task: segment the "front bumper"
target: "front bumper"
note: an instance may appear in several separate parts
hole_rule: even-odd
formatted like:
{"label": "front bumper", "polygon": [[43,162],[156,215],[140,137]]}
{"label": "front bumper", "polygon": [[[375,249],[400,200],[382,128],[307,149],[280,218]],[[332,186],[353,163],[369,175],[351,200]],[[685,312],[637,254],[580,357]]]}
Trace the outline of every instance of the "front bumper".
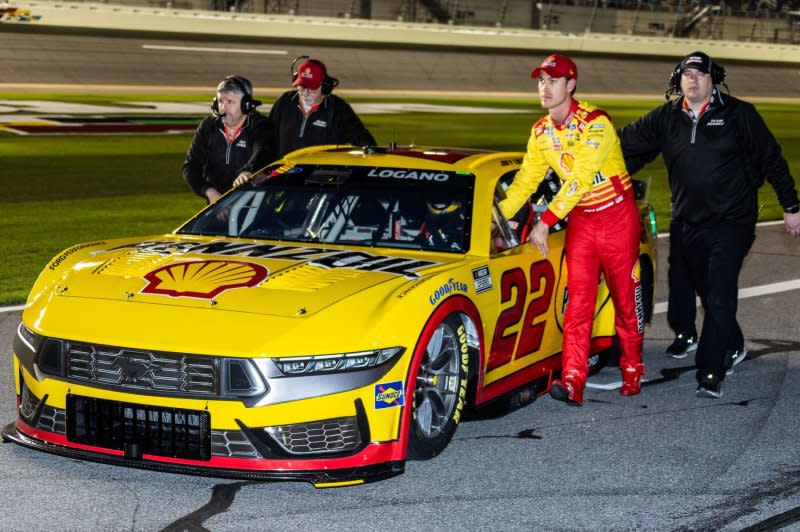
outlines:
{"label": "front bumper", "polygon": [[[16,443],[25,447],[67,457],[108,464],[165,472],[188,474],[201,476],[251,480],[296,480],[309,481],[319,488],[353,485],[385,479],[404,473],[404,461],[389,460],[364,466],[351,465],[332,469],[332,463],[321,460],[309,460],[301,465],[294,461],[212,457],[209,461],[201,462],[146,455],[136,459],[126,457],[123,452],[70,443],[62,436],[38,430],[19,420],[2,428],[2,437],[4,441]],[[371,444],[359,455],[364,462],[378,460],[387,453],[389,444]]]}
{"label": "front bumper", "polygon": [[[403,473],[406,452],[396,434],[398,417],[402,416],[403,406],[397,407],[389,417],[382,417],[388,410],[373,410],[369,402],[365,408],[366,390],[356,390],[338,396],[333,407],[330,397],[313,399],[300,404],[274,405],[262,409],[239,406],[231,412],[232,402],[168,400],[159,397],[110,392],[48,379],[41,383],[15,362],[17,381],[17,421],[2,429],[2,439],[38,450],[86,460],[146,469],[225,478],[301,480],[309,481],[318,487],[349,485],[380,480]],[[308,419],[309,411],[317,414],[316,419]]]}

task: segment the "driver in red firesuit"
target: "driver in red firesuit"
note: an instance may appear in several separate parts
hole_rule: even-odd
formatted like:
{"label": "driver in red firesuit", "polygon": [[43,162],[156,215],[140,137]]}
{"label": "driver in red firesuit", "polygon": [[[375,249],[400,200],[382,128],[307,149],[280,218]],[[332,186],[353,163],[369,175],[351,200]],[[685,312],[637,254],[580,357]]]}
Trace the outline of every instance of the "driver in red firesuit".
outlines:
{"label": "driver in red firesuit", "polygon": [[573,99],[578,74],[576,64],[566,55],[554,54],[547,57],[530,75],[537,80],[541,105],[549,113],[534,124],[522,165],[499,207],[506,218],[513,216],[542,181],[551,166],[562,180],[562,186],[530,233],[529,240],[546,257],[548,252],[547,241],[550,228],[569,215],[565,239],[565,249],[568,274],[568,301],[564,321],[562,375],[551,383],[550,393],[555,399],[577,406],[581,406],[587,376],[591,334],[600,273],[605,277],[615,309],[615,326],[620,345],[621,395],[638,395],[644,370],[642,355],[644,322],[640,283],[639,240],[641,228],[630,177],[625,166],[618,136],[606,112],[590,104]]}

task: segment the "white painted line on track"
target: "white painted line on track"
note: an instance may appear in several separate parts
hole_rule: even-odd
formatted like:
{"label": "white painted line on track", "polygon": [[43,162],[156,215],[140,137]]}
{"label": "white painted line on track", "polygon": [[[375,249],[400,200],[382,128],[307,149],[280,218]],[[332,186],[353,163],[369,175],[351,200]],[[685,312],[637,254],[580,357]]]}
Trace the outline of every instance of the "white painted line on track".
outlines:
{"label": "white painted line on track", "polygon": [[17,306],[0,307],[0,313],[5,313],[19,311],[24,309],[25,305],[15,305]]}
{"label": "white painted line on track", "polygon": [[252,49],[230,48],[204,47],[179,46],[171,45],[159,45],[143,44],[141,48],[152,50],[177,51],[205,52],[220,53],[254,54],[259,55],[287,55],[289,51],[283,50],[268,50]]}
{"label": "white painted line on track", "polygon": [[[800,278],[795,280],[785,281],[739,289],[739,300],[795,290],[800,289]],[[667,311],[667,302],[656,303],[654,310],[654,314],[659,314]],[[699,298],[696,303],[699,305]]]}

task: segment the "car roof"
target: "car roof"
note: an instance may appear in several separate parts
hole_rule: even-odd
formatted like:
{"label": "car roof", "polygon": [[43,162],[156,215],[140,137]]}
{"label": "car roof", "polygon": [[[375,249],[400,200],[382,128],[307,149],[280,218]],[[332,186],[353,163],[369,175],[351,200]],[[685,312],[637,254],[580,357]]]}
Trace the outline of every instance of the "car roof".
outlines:
{"label": "car roof", "polygon": [[503,152],[471,148],[422,146],[361,147],[328,145],[304,148],[286,155],[283,160],[298,164],[314,164],[358,166],[371,166],[449,171],[468,171],[474,174],[478,183],[495,178],[502,172],[518,169],[524,154],[520,152]]}

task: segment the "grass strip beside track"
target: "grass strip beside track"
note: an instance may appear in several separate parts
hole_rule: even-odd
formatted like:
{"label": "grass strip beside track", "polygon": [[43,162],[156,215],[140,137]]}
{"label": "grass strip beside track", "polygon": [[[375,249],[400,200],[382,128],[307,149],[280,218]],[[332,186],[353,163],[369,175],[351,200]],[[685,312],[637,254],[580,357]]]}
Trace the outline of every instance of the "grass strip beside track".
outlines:
{"label": "grass strip beside track", "polygon": [[[0,130],[0,184],[4,193],[0,200],[3,216],[0,220],[0,258],[0,305],[20,303],[24,300],[38,273],[57,252],[76,243],[124,236],[162,234],[169,232],[203,206],[202,200],[189,192],[181,177],[181,167],[191,134],[151,135],[20,136]],[[520,110],[514,114],[490,114],[411,113],[361,116],[381,145],[387,143],[475,147],[500,150],[524,150],[532,123],[543,114],[534,100],[504,99],[449,100],[427,98],[414,99],[412,103],[455,104]],[[765,103],[757,105],[782,146],[793,176],[800,177],[800,104]],[[149,101],[197,102],[197,95],[82,95],[36,94],[33,98],[72,102],[119,105],[124,102]],[[660,230],[666,230],[669,213],[669,192],[663,165],[659,158],[638,175],[652,177],[650,200],[658,212]],[[660,102],[612,100],[598,103],[610,113],[616,125],[621,126],[637,118]],[[782,213],[770,186],[761,188],[762,220],[779,219]],[[0,100],[10,104],[16,99],[30,99],[32,94],[0,94]],[[409,102],[405,99],[348,98],[352,102]]]}

